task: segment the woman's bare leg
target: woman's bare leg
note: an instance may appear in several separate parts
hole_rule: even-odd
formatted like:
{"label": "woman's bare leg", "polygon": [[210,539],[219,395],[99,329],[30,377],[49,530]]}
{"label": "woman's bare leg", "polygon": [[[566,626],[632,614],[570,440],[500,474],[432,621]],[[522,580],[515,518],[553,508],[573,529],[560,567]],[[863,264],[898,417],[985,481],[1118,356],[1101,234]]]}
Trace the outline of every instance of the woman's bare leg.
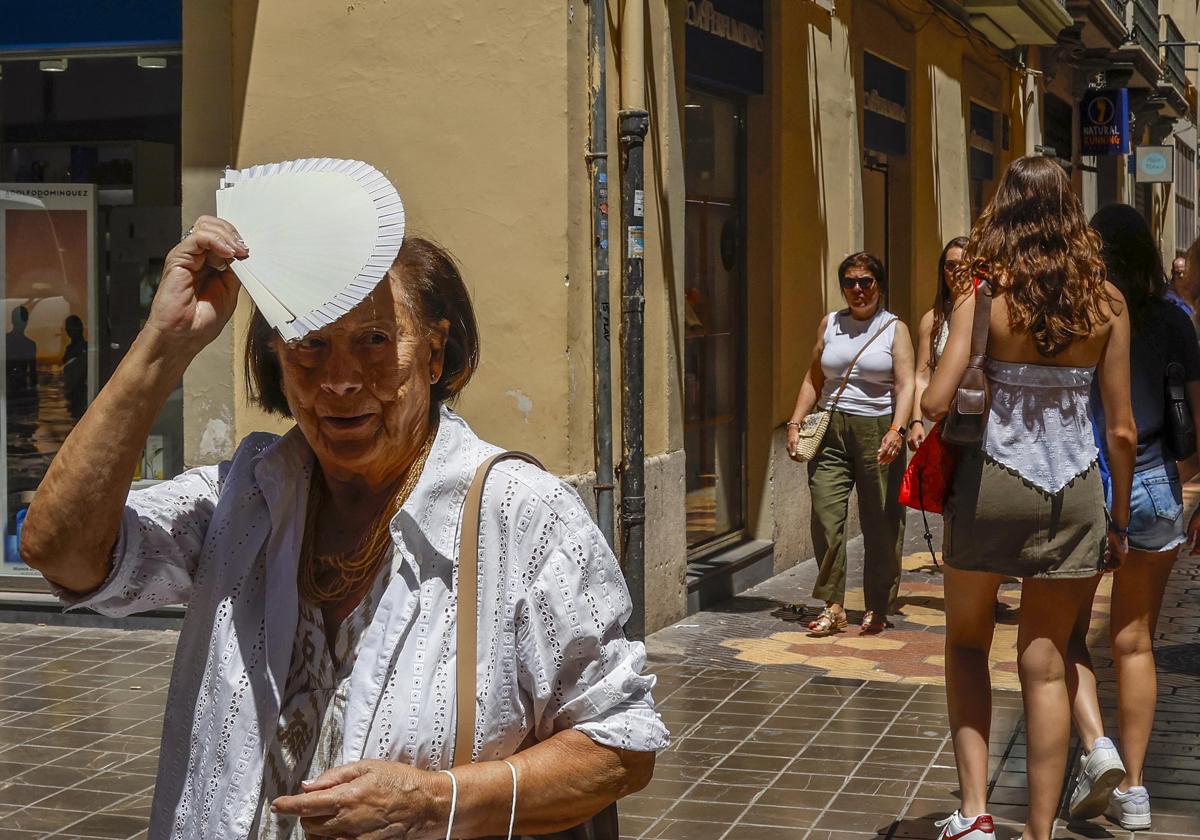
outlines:
{"label": "woman's bare leg", "polygon": [[945,667],[948,710],[962,800],[961,814],[966,817],[974,817],[987,811],[986,797],[988,778],[988,745],[991,717],[991,691],[989,657],[995,623],[993,607],[1003,576],[993,573],[961,571],[944,565],[944,587],[947,624],[946,628]]}
{"label": "woman's bare leg", "polygon": [[1090,750],[1097,739],[1104,736],[1104,726],[1097,694],[1097,683],[1087,642],[1095,590],[1103,576],[1096,576],[1093,580],[1092,594],[1082,604],[1071,634],[1068,649],[1067,689],[1072,699],[1072,710],[1075,727],[1086,750]]}
{"label": "woman's bare leg", "polygon": [[1156,553],[1130,550],[1126,561],[1116,573],[1112,601],[1112,646],[1118,679],[1121,743],[1127,775],[1119,787],[1123,790],[1143,784],[1144,761],[1153,725],[1157,698],[1157,679],[1152,643],[1165,589],[1180,549]]}
{"label": "woman's bare leg", "polygon": [[1023,840],[1050,840],[1061,797],[1071,728],[1071,703],[1066,680],[1069,640],[1083,604],[1091,599],[1097,582],[1090,578],[1055,580],[1028,578],[1023,581],[1018,639],[1018,666],[1023,698],[1027,732],[1027,769],[1029,804]]}

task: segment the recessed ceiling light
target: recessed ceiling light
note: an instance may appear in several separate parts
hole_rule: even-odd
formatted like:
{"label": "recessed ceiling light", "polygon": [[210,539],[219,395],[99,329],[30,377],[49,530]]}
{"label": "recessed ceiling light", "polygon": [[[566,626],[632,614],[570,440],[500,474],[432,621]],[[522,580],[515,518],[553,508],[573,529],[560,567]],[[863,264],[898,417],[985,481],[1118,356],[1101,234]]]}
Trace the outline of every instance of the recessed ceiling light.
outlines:
{"label": "recessed ceiling light", "polygon": [[168,63],[166,58],[161,56],[137,56],[137,63],[140,68],[149,69],[162,69],[166,68]]}
{"label": "recessed ceiling light", "polygon": [[68,59],[63,58],[57,59],[49,59],[39,61],[39,67],[41,71],[48,72],[65,72],[68,68]]}

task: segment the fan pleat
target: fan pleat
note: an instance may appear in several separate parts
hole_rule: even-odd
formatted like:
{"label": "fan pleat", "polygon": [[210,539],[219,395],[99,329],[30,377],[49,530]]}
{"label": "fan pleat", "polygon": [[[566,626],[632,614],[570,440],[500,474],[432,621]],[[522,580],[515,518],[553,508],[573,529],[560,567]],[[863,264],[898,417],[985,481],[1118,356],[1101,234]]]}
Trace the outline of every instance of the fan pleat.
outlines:
{"label": "fan pleat", "polygon": [[241,170],[227,170],[217,194],[218,213],[237,227],[251,248],[251,257],[234,263],[234,269],[268,322],[288,341],[335,322],[367,298],[389,270],[404,240],[405,216],[402,200],[386,176],[363,161],[323,158],[311,158],[254,166]]}

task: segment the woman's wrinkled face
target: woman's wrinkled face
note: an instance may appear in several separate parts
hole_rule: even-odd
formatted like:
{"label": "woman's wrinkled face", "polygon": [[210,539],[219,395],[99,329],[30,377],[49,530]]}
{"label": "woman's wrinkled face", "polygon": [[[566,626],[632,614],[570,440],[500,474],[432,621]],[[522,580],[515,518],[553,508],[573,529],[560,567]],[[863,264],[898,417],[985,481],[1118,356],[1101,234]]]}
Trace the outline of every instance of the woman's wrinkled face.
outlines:
{"label": "woman's wrinkled face", "polygon": [[276,338],[276,348],[281,366],[283,391],[292,414],[329,478],[345,481],[360,477],[373,486],[394,482],[423,443],[429,427],[431,383],[441,376],[448,323],[421,324],[404,301],[399,281],[390,273],[367,300],[336,322],[289,345]]}
{"label": "woman's wrinkled face", "polygon": [[871,317],[875,312],[879,304],[881,293],[877,280],[871,271],[864,267],[851,266],[846,271],[840,282],[842,292],[851,312],[852,316],[861,320]]}

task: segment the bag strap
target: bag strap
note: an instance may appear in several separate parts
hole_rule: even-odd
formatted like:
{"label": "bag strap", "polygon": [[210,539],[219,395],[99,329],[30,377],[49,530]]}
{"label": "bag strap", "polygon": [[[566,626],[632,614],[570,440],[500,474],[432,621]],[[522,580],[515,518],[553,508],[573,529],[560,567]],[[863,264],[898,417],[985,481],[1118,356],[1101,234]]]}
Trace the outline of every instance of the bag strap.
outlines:
{"label": "bag strap", "polygon": [[983,368],[987,355],[987,347],[990,328],[990,319],[993,297],[990,283],[986,276],[978,275],[975,287],[975,308],[973,320],[970,353],[968,367]]}
{"label": "bag strap", "polygon": [[487,478],[495,465],[502,460],[520,460],[544,470],[537,458],[523,452],[505,451],[491,456],[480,465],[468,490],[462,514],[457,579],[456,634],[456,649],[455,746],[452,767],[472,763],[476,718],[478,630],[477,615],[479,532],[483,494]]}
{"label": "bag strap", "polygon": [[877,338],[885,332],[895,323],[900,320],[898,316],[895,316],[886,323],[869,339],[852,359],[844,376],[841,384],[830,403],[830,410],[834,409],[848,385],[853,369],[866,351]]}

